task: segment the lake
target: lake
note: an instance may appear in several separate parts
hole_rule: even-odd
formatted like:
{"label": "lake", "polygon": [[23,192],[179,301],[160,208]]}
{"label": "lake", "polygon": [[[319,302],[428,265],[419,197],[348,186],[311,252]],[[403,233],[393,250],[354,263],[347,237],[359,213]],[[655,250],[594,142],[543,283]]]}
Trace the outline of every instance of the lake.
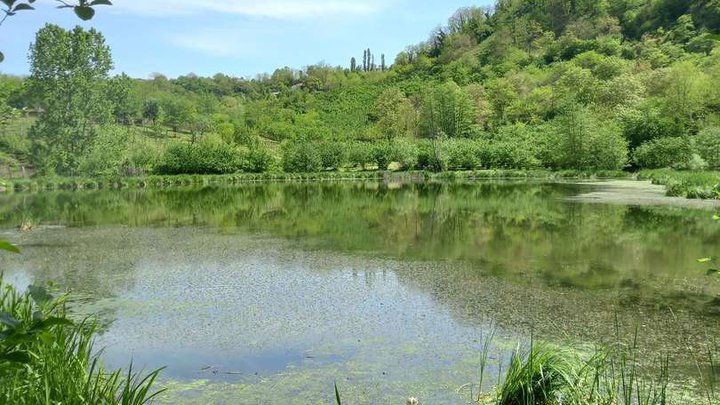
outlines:
{"label": "lake", "polygon": [[[476,183],[345,183],[265,184],[161,190],[107,190],[0,195],[0,236],[21,246],[22,256],[0,256],[5,278],[18,285],[53,282],[60,289],[74,292],[76,314],[98,313],[104,328],[98,343],[108,366],[165,367],[161,384],[170,388],[161,403],[332,403],[334,380],[350,404],[402,403],[412,395],[429,404],[468,404],[477,386],[480,351],[491,334],[491,370],[483,389],[490,389],[500,366],[515,345],[535,339],[582,348],[637,334],[639,351],[649,360],[669,355],[675,385],[690,385],[697,379],[697,357],[717,348],[714,338],[720,325],[720,278],[706,276],[707,266],[696,259],[718,254],[720,225],[712,220],[713,207],[685,207],[661,198],[633,199],[633,189],[607,191],[613,183],[561,183],[497,181]],[[30,233],[15,230],[23,220],[36,226]]]}

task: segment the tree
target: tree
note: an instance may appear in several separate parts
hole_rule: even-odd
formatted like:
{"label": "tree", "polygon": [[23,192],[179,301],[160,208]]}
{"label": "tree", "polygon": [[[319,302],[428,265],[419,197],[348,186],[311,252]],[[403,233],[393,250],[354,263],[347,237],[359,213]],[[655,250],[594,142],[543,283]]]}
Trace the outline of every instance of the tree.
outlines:
{"label": "tree", "polygon": [[169,98],[164,101],[161,107],[164,114],[164,124],[172,128],[176,132],[187,129],[192,124],[196,111],[195,105],[186,98]]}
{"label": "tree", "polygon": [[420,123],[420,132],[422,136],[435,139],[439,136],[458,137],[468,136],[471,132],[475,116],[475,108],[469,94],[462,89],[455,83],[451,81],[438,86],[434,86],[427,90],[423,96]]}
{"label": "tree", "polygon": [[351,72],[355,72],[357,69],[357,62],[355,57],[352,57],[351,60],[350,66],[350,70]]}
{"label": "tree", "polygon": [[558,116],[552,123],[550,129],[547,156],[545,160],[557,168],[570,169],[623,169],[627,164],[628,142],[623,138],[621,129],[613,122],[599,120],[588,108],[579,108]]}
{"label": "tree", "polygon": [[97,127],[111,120],[113,109],[112,103],[106,95],[109,84],[108,74],[112,67],[112,60],[110,50],[101,34],[93,29],[85,31],[80,27],[67,31],[57,25],[47,25],[39,31],[31,48],[31,73],[28,84],[32,92],[37,95],[43,112],[30,131],[33,152],[32,161],[41,172],[77,176],[80,158],[92,144],[97,134]]}
{"label": "tree", "polygon": [[389,88],[383,92],[376,101],[371,114],[371,119],[376,122],[376,127],[380,136],[391,142],[395,138],[411,134],[415,126],[416,117],[416,113],[411,103],[398,88]]}
{"label": "tree", "polygon": [[162,111],[159,101],[155,99],[150,99],[144,101],[142,109],[142,115],[144,119],[151,121],[154,126],[157,122],[161,117]]}
{"label": "tree", "polygon": [[[101,5],[112,5],[111,1],[107,0],[78,0],[78,3],[74,4],[64,0],[53,0],[59,4],[58,8],[72,8],[76,15],[81,19],[86,21],[91,19],[95,16],[95,11],[93,7]],[[13,16],[18,12],[34,10],[34,7],[30,4],[35,3],[36,0],[28,0],[25,2],[20,2],[16,0],[2,0],[0,3],[0,13],[4,14],[0,19],[0,27],[8,17]],[[2,52],[0,52],[0,63],[4,60],[4,56]]]}

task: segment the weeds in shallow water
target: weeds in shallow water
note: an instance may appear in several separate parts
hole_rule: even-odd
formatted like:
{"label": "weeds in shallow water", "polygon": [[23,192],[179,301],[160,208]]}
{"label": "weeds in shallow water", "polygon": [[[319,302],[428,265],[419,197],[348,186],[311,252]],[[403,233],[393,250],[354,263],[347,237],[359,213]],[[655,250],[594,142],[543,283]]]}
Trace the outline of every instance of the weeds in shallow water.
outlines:
{"label": "weeds in shallow water", "polygon": [[131,365],[126,374],[121,370],[109,371],[104,368],[93,346],[96,329],[92,321],[74,323],[66,317],[65,298],[53,298],[45,289],[30,286],[27,293],[21,294],[11,285],[7,284],[0,277],[0,403],[15,404],[109,404],[138,405],[147,403],[161,392],[150,392],[160,370],[141,376],[134,372]]}
{"label": "weeds in shallow water", "polygon": [[342,405],[342,403],[338,388],[336,382],[334,382],[334,389],[336,405]]}
{"label": "weeds in shallow water", "polygon": [[533,341],[528,349],[524,350],[519,347],[512,353],[503,384],[498,388],[498,405],[548,404],[562,402],[565,398],[570,397],[575,390],[578,382],[579,359],[571,352]]}
{"label": "weeds in shallow water", "polygon": [[[498,405],[542,405],[551,404],[574,405],[662,405],[669,403],[669,357],[665,356],[653,364],[647,364],[646,359],[639,356],[637,331],[630,342],[626,343],[618,339],[616,344],[596,349],[592,355],[585,355],[578,351],[531,340],[529,347],[523,348],[519,346],[511,353],[508,368],[498,379],[498,386],[493,393],[481,395],[476,399],[478,403]],[[715,397],[708,396],[709,403],[713,405]],[[482,373],[486,367],[481,364]],[[482,358],[488,358],[486,352]]]}

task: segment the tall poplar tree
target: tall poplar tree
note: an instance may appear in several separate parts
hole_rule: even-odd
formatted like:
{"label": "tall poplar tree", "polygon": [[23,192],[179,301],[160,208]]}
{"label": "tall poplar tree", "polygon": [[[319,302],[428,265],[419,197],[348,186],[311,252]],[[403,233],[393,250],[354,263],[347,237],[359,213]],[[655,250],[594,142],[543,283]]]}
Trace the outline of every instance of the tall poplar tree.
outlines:
{"label": "tall poplar tree", "polygon": [[107,95],[110,82],[108,75],[113,66],[110,50],[101,34],[93,28],[86,32],[80,26],[68,31],[58,26],[48,24],[38,32],[30,53],[31,73],[28,82],[30,89],[38,98],[42,111],[37,122],[32,127],[29,134],[32,142],[32,161],[41,173],[54,173],[64,175],[77,175],[80,159],[92,145],[97,135],[97,126],[112,121],[113,109],[111,100]]}

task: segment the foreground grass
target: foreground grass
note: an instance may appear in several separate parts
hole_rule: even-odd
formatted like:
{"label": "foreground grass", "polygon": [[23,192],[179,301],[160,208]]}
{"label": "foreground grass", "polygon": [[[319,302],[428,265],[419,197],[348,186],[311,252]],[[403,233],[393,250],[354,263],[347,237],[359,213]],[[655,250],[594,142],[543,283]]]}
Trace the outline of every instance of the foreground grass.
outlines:
{"label": "foreground grass", "polygon": [[96,330],[93,321],[74,323],[67,318],[64,298],[55,299],[42,288],[29,286],[27,293],[21,294],[12,285],[5,283],[0,277],[0,404],[76,404],[80,405],[109,404],[138,405],[150,402],[159,392],[152,392],[152,386],[160,370],[141,376],[134,372],[131,365],[127,372],[106,370],[93,348],[93,343]]}
{"label": "foreground grass", "polygon": [[96,189],[142,189],[146,188],[155,189],[181,186],[212,185],[231,185],[264,182],[344,181],[431,181],[435,180],[450,181],[471,181],[485,179],[541,179],[545,180],[562,179],[585,179],[630,177],[629,173],[618,171],[582,171],[572,170],[560,171],[538,170],[479,170],[477,171],[455,171],[435,173],[424,171],[396,172],[370,171],[326,172],[310,173],[263,173],[257,174],[247,173],[224,175],[175,175],[132,177],[87,178],[39,178],[16,180],[0,180],[0,191],[6,192]]}
{"label": "foreground grass", "polygon": [[720,172],[710,171],[680,171],[669,169],[660,169],[656,170],[644,170],[638,173],[638,178],[642,180],[650,180],[655,184],[664,185],[667,189],[667,195],[672,196],[683,197],[695,199],[713,199],[718,198],[720,189]]}

